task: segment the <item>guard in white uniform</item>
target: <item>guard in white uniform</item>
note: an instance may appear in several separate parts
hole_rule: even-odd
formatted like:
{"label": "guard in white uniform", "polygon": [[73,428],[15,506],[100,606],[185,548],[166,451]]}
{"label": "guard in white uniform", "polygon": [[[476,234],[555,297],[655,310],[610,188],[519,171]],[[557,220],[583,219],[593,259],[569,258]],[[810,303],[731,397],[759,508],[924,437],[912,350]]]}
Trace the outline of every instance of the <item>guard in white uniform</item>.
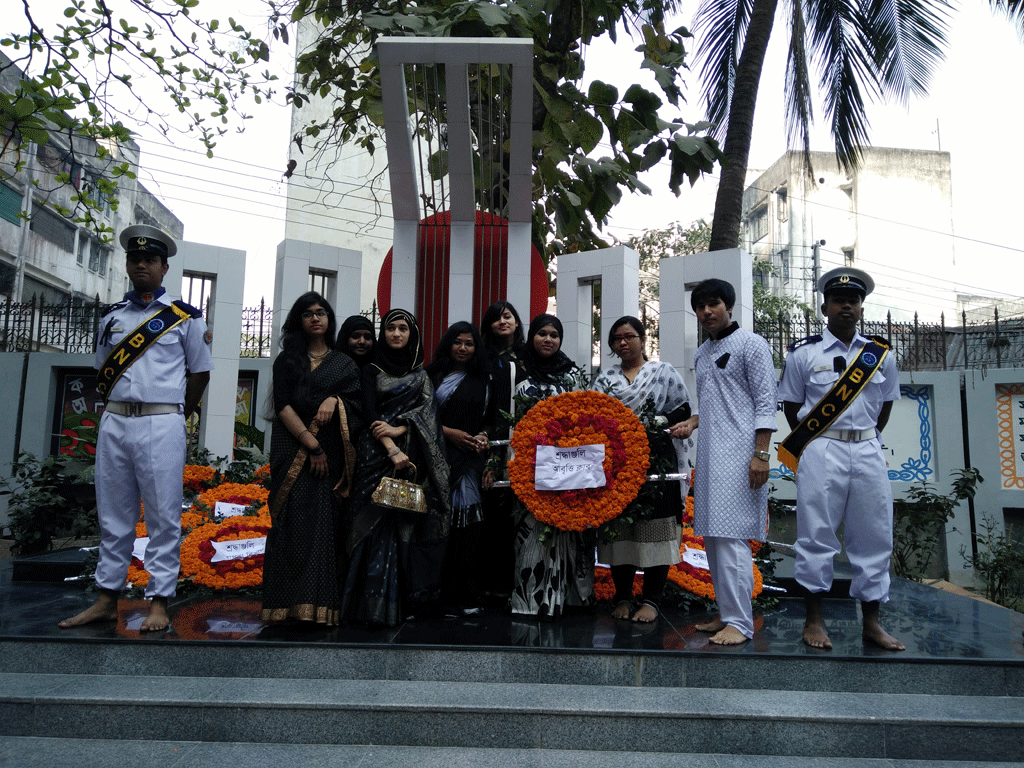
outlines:
{"label": "guard in white uniform", "polygon": [[819,282],[827,325],[823,333],[791,344],[777,393],[794,433],[784,441],[780,459],[788,445],[802,447],[796,474],[797,504],[796,580],[807,590],[807,617],[803,635],[807,645],[831,649],[822,614],[822,595],[832,587],[834,558],[842,549],[835,531],[844,522],[846,550],[853,570],[850,595],[862,601],[865,639],[887,648],[902,651],[903,645],[884,631],[878,623],[878,604],[888,601],[889,565],[892,549],[892,492],[880,438],[894,401],[900,398],[899,378],[894,359],[883,340],[870,340],[858,332],[863,300],[875,287],[869,274],[854,268],[837,268],[826,273]]}
{"label": "guard in white uniform", "polygon": [[159,630],[168,627],[166,600],[174,596],[180,565],[180,529],[183,470],[186,450],[185,420],[199,404],[213,367],[207,327],[198,310],[170,298],[161,284],[168,268],[167,258],[176,254],[175,241],[158,229],[144,224],[126,228],[119,237],[127,255],[127,273],[135,288],[102,317],[96,353],[99,391],[107,397],[99,429],[96,459],[96,489],[101,538],[96,580],[101,593],[95,604],[81,614],[59,623],[62,628],[116,617],[117,594],[124,588],[142,502],[149,540],[144,557],[145,568],[151,575],[145,594],[153,600],[142,630]]}

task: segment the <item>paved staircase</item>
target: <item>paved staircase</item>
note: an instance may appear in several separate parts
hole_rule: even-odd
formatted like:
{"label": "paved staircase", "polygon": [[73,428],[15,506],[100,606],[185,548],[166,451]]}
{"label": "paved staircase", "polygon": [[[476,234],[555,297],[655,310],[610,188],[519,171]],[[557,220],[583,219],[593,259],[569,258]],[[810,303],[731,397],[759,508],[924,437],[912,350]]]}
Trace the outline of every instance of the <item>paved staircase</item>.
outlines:
{"label": "paved staircase", "polygon": [[578,649],[309,645],[291,643],[117,642],[9,638],[0,640],[0,765],[254,765],[269,764],[378,765],[603,765],[625,761],[622,765],[686,766],[684,755],[706,756],[702,765],[724,766],[744,755],[809,758],[785,765],[895,765],[909,759],[933,766],[939,761],[1024,762],[1024,664],[987,661],[813,657]]}

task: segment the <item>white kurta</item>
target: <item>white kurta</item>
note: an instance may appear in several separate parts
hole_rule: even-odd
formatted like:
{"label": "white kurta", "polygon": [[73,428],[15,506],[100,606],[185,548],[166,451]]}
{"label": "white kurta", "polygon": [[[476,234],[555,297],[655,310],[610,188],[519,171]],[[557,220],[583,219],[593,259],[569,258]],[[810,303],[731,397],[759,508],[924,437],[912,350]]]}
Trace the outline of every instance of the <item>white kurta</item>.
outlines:
{"label": "white kurta", "polygon": [[763,338],[737,327],[718,340],[710,339],[699,347],[695,359],[698,404],[700,410],[694,488],[694,533],[703,536],[764,540],[767,526],[767,484],[756,490],[749,489],[749,468],[755,445],[755,432],[761,429],[776,430],[776,393],[774,365],[768,344]]}

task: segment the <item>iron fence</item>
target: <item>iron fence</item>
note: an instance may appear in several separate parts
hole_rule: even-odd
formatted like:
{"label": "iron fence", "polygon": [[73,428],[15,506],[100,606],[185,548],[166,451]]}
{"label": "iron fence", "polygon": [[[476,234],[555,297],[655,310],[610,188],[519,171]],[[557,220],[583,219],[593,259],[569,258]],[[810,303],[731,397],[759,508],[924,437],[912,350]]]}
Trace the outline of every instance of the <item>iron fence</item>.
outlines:
{"label": "iron fence", "polygon": [[[920,323],[917,317],[911,322],[893,321],[890,312],[885,321],[860,322],[860,330],[863,335],[881,337],[888,342],[899,369],[906,371],[938,371],[963,369],[1024,367],[1024,316],[1001,321],[996,310],[991,322],[968,323],[965,312],[961,314],[962,324],[958,327],[946,327],[944,314],[938,323]],[[826,323],[807,312],[799,316],[789,316],[781,313],[776,317],[755,319],[754,330],[769,342],[778,366],[784,359],[787,345],[803,337],[822,333]]]}
{"label": "iron fence", "polygon": [[[935,371],[964,369],[1024,367],[1024,317],[1002,319],[995,310],[990,321],[968,323],[966,313],[961,313],[961,326],[947,327],[943,316],[938,323],[904,322],[893,321],[890,314],[886,321],[862,322],[860,330],[865,335],[880,336],[889,341],[899,369],[907,371]],[[92,353],[105,307],[97,301],[85,304],[48,303],[35,295],[30,301],[16,303],[7,298],[0,306],[0,351],[12,352],[29,351]],[[797,316],[781,314],[775,317],[755,319],[754,331],[768,340],[778,365],[784,360],[787,345],[803,337],[821,333],[825,323],[809,313]],[[258,306],[243,308],[239,355],[245,358],[271,357],[273,353],[271,342],[275,313],[262,299]],[[361,313],[377,325],[379,315],[375,301],[370,309]]]}

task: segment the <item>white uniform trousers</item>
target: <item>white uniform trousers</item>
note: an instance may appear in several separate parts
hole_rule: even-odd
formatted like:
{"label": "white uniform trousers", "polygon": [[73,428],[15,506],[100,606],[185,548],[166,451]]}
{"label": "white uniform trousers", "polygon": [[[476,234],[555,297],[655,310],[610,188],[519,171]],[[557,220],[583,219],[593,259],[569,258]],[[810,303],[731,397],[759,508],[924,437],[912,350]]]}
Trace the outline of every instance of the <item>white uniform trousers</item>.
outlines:
{"label": "white uniform trousers", "polygon": [[797,489],[797,529],[795,579],[811,593],[829,591],[834,575],[833,558],[842,551],[835,531],[843,522],[846,551],[853,570],[850,596],[863,601],[887,602],[890,582],[889,567],[892,549],[892,493],[887,468],[878,438],[851,443],[818,436],[810,442],[800,458],[796,479]]}
{"label": "white uniform trousers", "polygon": [[146,596],[172,597],[175,593],[180,566],[182,483],[186,446],[185,422],[181,413],[134,417],[116,415],[108,411],[102,415],[98,436],[95,471],[97,504],[101,536],[96,581],[99,588],[118,591],[124,588],[136,536],[135,527],[140,517],[140,501],[144,504],[146,528],[149,539],[143,562],[151,577],[146,589]]}
{"label": "white uniform trousers", "polygon": [[754,632],[752,597],[754,583],[752,554],[748,541],[744,539],[704,536],[704,542],[717,603],[722,621],[738,630],[748,638],[753,638]]}

